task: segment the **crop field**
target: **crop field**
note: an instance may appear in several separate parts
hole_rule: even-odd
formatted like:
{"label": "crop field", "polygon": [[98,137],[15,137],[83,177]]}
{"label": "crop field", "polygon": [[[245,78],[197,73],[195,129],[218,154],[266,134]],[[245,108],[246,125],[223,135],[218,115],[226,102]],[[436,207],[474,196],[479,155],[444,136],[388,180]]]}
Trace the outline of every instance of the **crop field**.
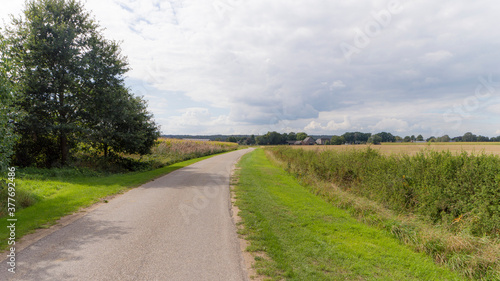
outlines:
{"label": "crop field", "polygon": [[358,150],[366,150],[367,147],[377,150],[383,154],[389,155],[390,154],[403,154],[414,155],[423,150],[449,151],[455,154],[460,153],[464,151],[469,153],[478,154],[484,153],[489,154],[500,155],[500,142],[473,142],[469,143],[465,142],[457,142],[455,143],[429,143],[425,144],[407,143],[384,143],[381,145],[324,145],[302,146],[292,146],[290,147],[311,150],[337,150],[342,151],[355,149]]}
{"label": "crop field", "polygon": [[[399,145],[301,146],[280,146],[269,149],[270,153],[286,171],[312,186],[313,193],[323,196],[326,200],[343,208],[351,209],[362,221],[381,226],[418,251],[427,253],[436,261],[459,271],[468,278],[480,280],[500,280],[500,145],[463,144]],[[393,213],[394,217],[386,216],[386,213]]]}

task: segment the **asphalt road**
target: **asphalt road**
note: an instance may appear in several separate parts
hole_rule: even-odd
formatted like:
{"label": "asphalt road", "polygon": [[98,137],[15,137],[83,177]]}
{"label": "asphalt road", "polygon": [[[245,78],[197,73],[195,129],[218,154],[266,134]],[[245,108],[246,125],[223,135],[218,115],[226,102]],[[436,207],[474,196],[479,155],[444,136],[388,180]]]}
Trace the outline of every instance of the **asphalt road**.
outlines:
{"label": "asphalt road", "polygon": [[0,280],[197,280],[248,280],[234,224],[230,212],[229,178],[232,166],[239,158],[250,150],[240,150],[207,159],[169,174],[114,198],[81,218],[41,239],[16,254],[17,259],[16,274],[7,272],[7,264],[3,261]]}

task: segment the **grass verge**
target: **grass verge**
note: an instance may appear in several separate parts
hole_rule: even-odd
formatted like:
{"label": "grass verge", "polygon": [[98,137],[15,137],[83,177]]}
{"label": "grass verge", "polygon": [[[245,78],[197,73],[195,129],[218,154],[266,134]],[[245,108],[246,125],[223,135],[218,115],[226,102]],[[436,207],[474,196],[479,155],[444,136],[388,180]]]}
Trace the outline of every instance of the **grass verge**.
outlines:
{"label": "grass verge", "polygon": [[[26,208],[17,210],[14,217],[17,219],[16,228],[16,240],[27,234],[32,232],[39,228],[45,228],[55,224],[57,220],[64,216],[75,212],[82,208],[87,207],[95,203],[108,196],[123,192],[133,187],[135,187],[176,170],[213,156],[211,155],[174,164],[157,169],[143,172],[135,172],[123,174],[116,174],[108,176],[93,176],[85,175],[77,176],[73,173],[67,173],[61,172],[51,177],[44,176],[41,178],[31,175],[31,179],[25,179],[18,177],[16,180],[16,193],[21,194],[28,194],[36,200],[36,203]],[[9,246],[7,242],[9,237],[7,217],[0,218],[0,250],[5,250]]]}
{"label": "grass verge", "polygon": [[247,250],[254,252],[265,252],[269,259],[257,255],[255,265],[257,272],[268,276],[273,280],[285,279],[290,280],[462,280],[459,275],[447,269],[435,265],[431,259],[423,254],[414,252],[402,245],[388,233],[368,226],[351,217],[349,213],[334,206],[311,193],[294,178],[282,169],[274,165],[267,159],[263,150],[259,149],[244,156],[238,165],[242,168],[235,175],[240,178],[235,187],[237,203],[240,210],[239,216],[243,219],[244,229],[240,231],[251,243]]}

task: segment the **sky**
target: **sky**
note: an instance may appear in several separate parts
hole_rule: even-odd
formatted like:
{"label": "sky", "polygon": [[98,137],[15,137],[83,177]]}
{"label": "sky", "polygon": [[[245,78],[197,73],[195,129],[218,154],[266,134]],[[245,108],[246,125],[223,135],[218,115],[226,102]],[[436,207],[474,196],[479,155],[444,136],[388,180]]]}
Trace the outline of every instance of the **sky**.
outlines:
{"label": "sky", "polygon": [[[136,95],[144,97],[163,134],[264,134],[269,131],[288,132],[305,132],[311,135],[332,135],[355,131],[376,133],[384,131],[401,136],[421,134],[425,137],[447,135],[458,136],[468,132],[491,137],[500,135],[500,38],[496,29],[500,24],[500,2],[492,0],[468,1],[464,0],[420,1],[398,0],[343,1],[321,0],[86,0],[83,4],[103,29],[105,38],[118,41],[132,69],[127,74],[126,83]],[[9,22],[8,14],[21,15],[23,1],[2,1],[1,18]]]}

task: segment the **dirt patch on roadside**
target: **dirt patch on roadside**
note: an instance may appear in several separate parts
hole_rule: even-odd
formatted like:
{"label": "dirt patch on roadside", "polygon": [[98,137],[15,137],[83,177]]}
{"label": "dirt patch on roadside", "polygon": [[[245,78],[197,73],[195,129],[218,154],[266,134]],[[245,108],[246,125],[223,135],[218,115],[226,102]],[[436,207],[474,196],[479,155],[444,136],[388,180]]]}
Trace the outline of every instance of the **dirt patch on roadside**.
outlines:
{"label": "dirt patch on roadside", "polygon": [[[268,259],[268,257],[263,253],[257,253],[249,252],[246,250],[249,245],[250,247],[250,242],[246,240],[244,236],[240,234],[238,234],[240,249],[242,253],[247,273],[250,280],[259,281],[266,280],[267,276],[259,275],[254,267],[255,259],[257,257]],[[231,210],[232,218],[238,230],[239,230],[245,227],[241,224],[242,218],[238,215],[240,210],[235,204],[236,200],[235,196],[234,187],[238,180],[234,175],[236,170],[234,167],[231,174],[230,182],[231,204]]]}

